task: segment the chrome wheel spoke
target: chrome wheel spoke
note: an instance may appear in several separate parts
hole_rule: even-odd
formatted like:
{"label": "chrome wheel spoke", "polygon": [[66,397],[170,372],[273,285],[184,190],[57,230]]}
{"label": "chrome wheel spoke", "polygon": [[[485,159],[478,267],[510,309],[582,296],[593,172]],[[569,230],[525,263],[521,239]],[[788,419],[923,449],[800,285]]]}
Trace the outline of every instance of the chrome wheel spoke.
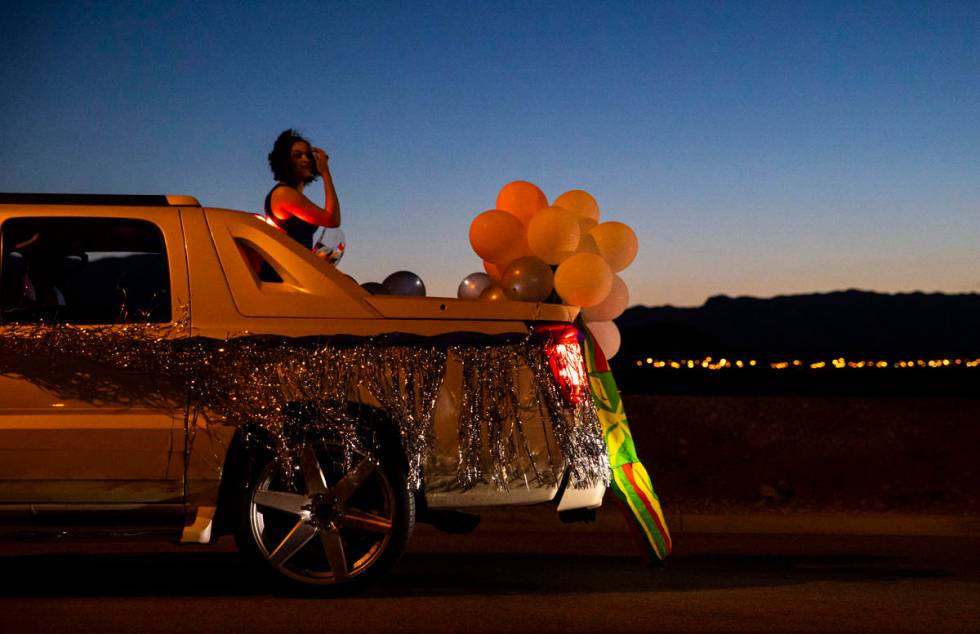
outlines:
{"label": "chrome wheel spoke", "polygon": [[327,491],[327,485],[318,459],[315,451],[312,445],[307,445],[303,452],[301,460],[301,469],[308,493],[312,495],[319,493],[323,493]]}
{"label": "chrome wheel spoke", "polygon": [[320,534],[321,543],[323,547],[332,572],[335,579],[339,581],[348,576],[348,567],[346,555],[341,537],[337,528],[322,530]]}
{"label": "chrome wheel spoke", "polygon": [[375,463],[369,458],[364,458],[339,481],[332,491],[333,495],[337,498],[340,503],[346,503],[360,487],[376,467]]}
{"label": "chrome wheel spoke", "polygon": [[350,528],[362,530],[375,533],[390,534],[392,530],[392,521],[385,517],[368,512],[350,508],[345,511],[340,523],[346,528]]}
{"label": "chrome wheel spoke", "polygon": [[301,520],[300,519],[293,528],[283,540],[269,556],[269,561],[273,564],[278,566],[283,564],[287,561],[309,542],[317,534],[317,528]]}
{"label": "chrome wheel spoke", "polygon": [[255,504],[261,507],[273,509],[297,515],[301,515],[304,509],[302,507],[308,503],[308,497],[300,494],[260,489],[255,491],[253,499]]}

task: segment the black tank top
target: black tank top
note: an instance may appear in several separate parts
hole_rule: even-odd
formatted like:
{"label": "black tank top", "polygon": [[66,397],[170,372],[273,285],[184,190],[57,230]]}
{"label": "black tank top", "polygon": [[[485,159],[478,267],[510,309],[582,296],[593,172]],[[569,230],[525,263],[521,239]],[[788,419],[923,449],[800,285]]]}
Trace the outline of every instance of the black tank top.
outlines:
{"label": "black tank top", "polygon": [[284,220],[280,219],[273,214],[271,208],[271,195],[277,188],[287,186],[282,183],[278,183],[267,195],[265,199],[265,212],[267,217],[290,237],[311,250],[313,249],[313,237],[319,226],[307,222],[295,216],[291,215],[288,219]]}

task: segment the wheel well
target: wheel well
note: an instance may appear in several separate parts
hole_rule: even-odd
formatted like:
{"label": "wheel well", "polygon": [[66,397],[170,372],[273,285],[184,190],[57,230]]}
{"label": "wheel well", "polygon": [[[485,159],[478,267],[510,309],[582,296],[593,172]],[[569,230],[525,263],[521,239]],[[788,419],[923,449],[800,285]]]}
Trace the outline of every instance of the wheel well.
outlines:
{"label": "wheel well", "polygon": [[[237,429],[229,446],[221,476],[213,534],[216,537],[233,533],[239,520],[239,509],[245,501],[245,495],[257,475],[257,470],[271,455],[268,432],[259,427],[249,426]],[[403,450],[398,429],[386,411],[360,403],[348,403],[348,415],[362,424],[366,431],[378,434],[374,441],[380,445],[388,459],[396,459],[405,471],[408,463]],[[302,421],[303,413],[309,410],[303,403],[292,403],[287,406],[288,410],[294,412],[297,421]]]}

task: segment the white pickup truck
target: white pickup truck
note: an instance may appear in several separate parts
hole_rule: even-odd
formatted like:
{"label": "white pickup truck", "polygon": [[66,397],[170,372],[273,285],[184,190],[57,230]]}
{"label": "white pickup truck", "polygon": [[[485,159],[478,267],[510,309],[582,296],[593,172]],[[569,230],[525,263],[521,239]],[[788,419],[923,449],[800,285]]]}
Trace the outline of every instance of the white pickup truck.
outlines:
{"label": "white pickup truck", "polygon": [[331,592],[359,586],[390,567],[404,548],[416,518],[450,529],[462,527],[453,513],[472,507],[552,502],[560,512],[598,507],[607,484],[605,449],[596,421],[573,320],[578,309],[562,305],[371,295],[352,279],[250,213],[202,207],[192,196],[0,194],[0,531],[3,535],[149,537],[205,544],[234,533],[240,550],[274,578]]}

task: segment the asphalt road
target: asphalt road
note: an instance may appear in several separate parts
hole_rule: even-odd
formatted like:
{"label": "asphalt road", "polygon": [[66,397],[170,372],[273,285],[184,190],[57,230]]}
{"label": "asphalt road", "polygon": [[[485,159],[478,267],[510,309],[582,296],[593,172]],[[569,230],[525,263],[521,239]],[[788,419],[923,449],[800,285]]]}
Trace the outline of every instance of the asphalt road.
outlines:
{"label": "asphalt road", "polygon": [[3,545],[0,549],[4,592],[0,602],[0,632],[433,632],[537,632],[794,631],[951,632],[980,631],[980,538],[705,535],[685,533],[675,535],[675,554],[663,569],[641,566],[627,532],[607,520],[591,527],[566,527],[547,519],[515,524],[513,516],[489,522],[469,536],[448,536],[420,526],[410,550],[390,576],[361,597],[326,600],[281,596],[254,582],[227,541],[214,547],[129,546],[89,544]]}

